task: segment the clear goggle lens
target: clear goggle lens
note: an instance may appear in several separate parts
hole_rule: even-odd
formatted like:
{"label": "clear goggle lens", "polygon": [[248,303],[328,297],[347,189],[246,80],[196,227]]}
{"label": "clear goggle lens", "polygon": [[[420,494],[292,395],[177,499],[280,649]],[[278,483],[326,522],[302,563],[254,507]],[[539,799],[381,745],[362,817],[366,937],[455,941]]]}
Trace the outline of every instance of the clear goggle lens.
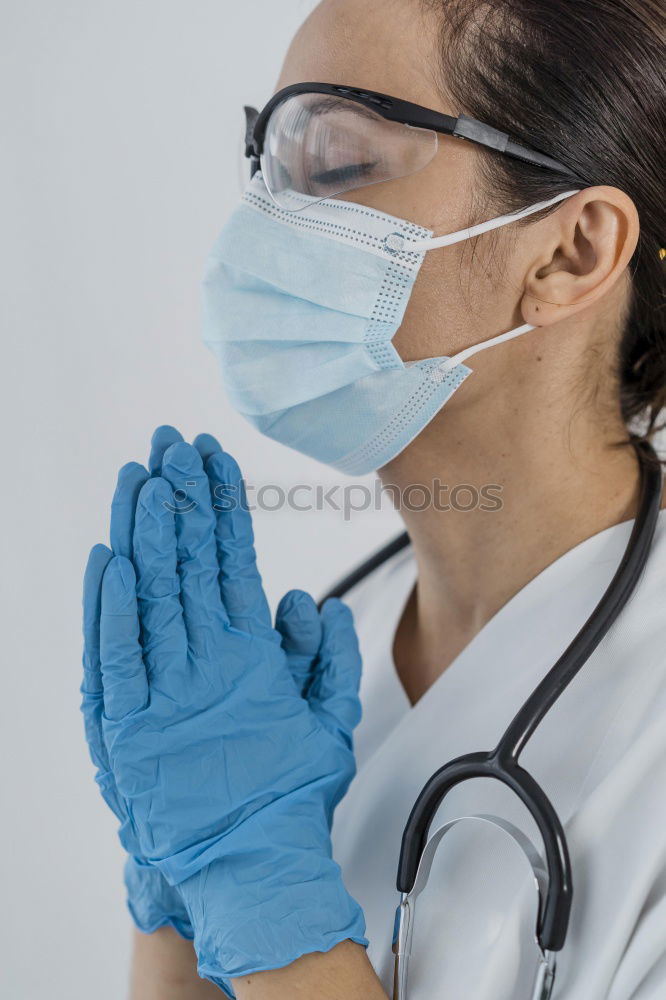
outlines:
{"label": "clear goggle lens", "polygon": [[436,155],[439,139],[434,131],[389,121],[359,103],[343,97],[312,93],[292,95],[275,108],[269,119],[261,161],[262,176],[273,199],[283,209],[294,212],[322,200],[359,188],[407,176],[423,169]]}

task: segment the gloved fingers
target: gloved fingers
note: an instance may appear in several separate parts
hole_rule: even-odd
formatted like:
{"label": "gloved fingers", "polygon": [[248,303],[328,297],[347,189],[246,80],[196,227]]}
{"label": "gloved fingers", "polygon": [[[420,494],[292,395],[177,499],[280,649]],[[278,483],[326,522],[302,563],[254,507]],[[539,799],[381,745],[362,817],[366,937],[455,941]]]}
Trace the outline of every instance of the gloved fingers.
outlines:
{"label": "gloved fingers", "polygon": [[84,677],[82,686],[91,694],[101,694],[103,689],[102,684],[100,660],[100,636],[101,590],[103,576],[108,564],[114,556],[107,546],[99,544],[94,546],[90,552],[84,575],[83,594],[83,628],[84,646],[83,659]]}
{"label": "gloved fingers", "polygon": [[199,452],[191,445],[179,441],[168,449],[163,458],[162,477],[172,486],[176,537],[176,547],[181,596],[185,624],[190,644],[195,654],[206,656],[214,655],[210,648],[211,626],[226,625],[229,620],[223,606],[219,583],[219,571],[215,535],[216,518],[214,513],[209,482]]}
{"label": "gloved fingers", "polygon": [[181,662],[187,654],[187,638],[180,596],[180,583],[177,564],[177,548],[172,486],[161,477],[153,477],[146,482],[140,493],[136,511],[133,545],[134,565],[136,569],[138,606],[140,618],[143,653],[151,684],[168,677],[175,657]]}
{"label": "gloved fingers", "polygon": [[308,697],[309,704],[324,726],[341,737],[347,746],[351,746],[352,732],[361,719],[361,706],[359,696],[362,662],[351,610],[337,598],[330,598],[324,604],[321,611],[323,634],[318,661]]}
{"label": "gloved fingers", "polygon": [[84,719],[85,733],[91,757],[98,770],[102,772],[109,768],[108,758],[102,732],[101,719],[103,711],[103,688],[100,657],[100,626],[102,581],[106,568],[114,554],[104,545],[95,545],[90,552],[84,576],[83,593],[83,678],[81,686],[82,701],[81,709]]}
{"label": "gloved fingers", "polygon": [[219,583],[223,603],[227,611],[231,625],[240,630],[279,643],[279,638],[272,626],[271,615],[256,561],[251,514],[248,509],[243,479],[237,463],[227,452],[220,451],[209,455],[205,467],[209,480],[216,517],[215,533],[219,568]]}
{"label": "gloved fingers", "polygon": [[149,458],[148,467],[152,476],[160,476],[162,468],[164,454],[169,447],[173,444],[184,440],[179,431],[174,427],[170,425],[161,425],[154,432],[151,439],[151,448]]}
{"label": "gloved fingers", "polygon": [[110,542],[114,554],[132,559],[132,543],[135,513],[139,492],[144,484],[149,478],[149,472],[138,463],[132,462],[127,464],[120,469],[111,508]]}
{"label": "gloved fingers", "polygon": [[295,653],[309,656],[313,660],[318,654],[323,632],[320,615],[314,600],[307,592],[297,589],[293,589],[285,594],[280,601],[276,613],[276,627],[282,638],[282,646],[288,654]]}
{"label": "gloved fingers", "polygon": [[84,676],[81,691],[83,696],[82,705],[85,732],[91,758],[97,770],[95,779],[107,804],[121,822],[125,819],[126,813],[123,802],[118,792],[110,765],[102,728],[102,717],[104,710],[103,688],[100,653],[100,627],[102,582],[105,571],[114,554],[105,545],[95,545],[91,551],[84,577],[83,612],[84,646],[83,660]]}
{"label": "gloved fingers", "polygon": [[213,435],[206,433],[201,433],[194,438],[193,445],[198,451],[202,458],[204,465],[209,457],[214,454],[221,453],[223,450],[219,442]]}
{"label": "gloved fingers", "polygon": [[[195,438],[193,443],[201,455],[208,475],[217,517],[216,535],[220,573],[220,586],[223,602],[229,615],[231,624],[238,629],[274,640],[275,636],[270,621],[270,612],[257,568],[253,545],[253,534],[250,514],[248,510],[240,471],[231,456],[226,456],[218,440],[212,434],[202,433]],[[220,520],[230,513],[246,514],[245,532],[249,527],[251,560],[245,560],[243,575],[234,581],[226,575],[223,565],[229,554],[227,550],[232,525]],[[239,503],[240,511],[230,511],[229,506],[234,503]]]}
{"label": "gloved fingers", "polygon": [[102,588],[100,628],[100,654],[104,693],[104,712],[110,720],[120,720],[130,713],[145,708],[149,699],[148,681],[144,664],[139,636],[139,620],[136,593],[136,579],[132,563],[121,555],[110,560],[104,573]]}
{"label": "gloved fingers", "polygon": [[301,695],[306,697],[323,634],[320,615],[315,602],[309,594],[300,590],[291,590],[284,595],[278,605],[276,613],[275,628],[280,633],[282,646],[287,656],[287,663]]}

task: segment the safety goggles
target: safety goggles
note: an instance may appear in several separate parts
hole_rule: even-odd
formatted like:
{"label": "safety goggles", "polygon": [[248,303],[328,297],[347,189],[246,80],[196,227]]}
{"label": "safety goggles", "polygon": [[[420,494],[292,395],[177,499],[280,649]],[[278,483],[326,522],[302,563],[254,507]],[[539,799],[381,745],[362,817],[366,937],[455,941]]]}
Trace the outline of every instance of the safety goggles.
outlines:
{"label": "safety goggles", "polygon": [[431,162],[439,149],[439,134],[467,140],[515,159],[576,178],[568,168],[548,155],[515,142],[505,133],[463,114],[457,118],[377,92],[341,85],[307,82],[286,87],[275,94],[261,111],[246,105],[245,156],[250,159],[252,177],[259,168],[272,199],[284,210],[295,212],[321,200],[366,186],[415,174]]}

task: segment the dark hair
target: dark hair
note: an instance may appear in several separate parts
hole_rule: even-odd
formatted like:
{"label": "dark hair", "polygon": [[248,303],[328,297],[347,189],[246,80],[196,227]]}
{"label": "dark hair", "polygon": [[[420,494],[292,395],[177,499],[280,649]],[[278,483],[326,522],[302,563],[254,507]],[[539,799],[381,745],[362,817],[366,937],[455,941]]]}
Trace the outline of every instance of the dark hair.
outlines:
{"label": "dark hair", "polygon": [[[456,114],[462,111],[563,162],[588,186],[609,185],[623,190],[635,202],[641,222],[640,242],[631,263],[632,297],[617,363],[623,418],[647,417],[646,437],[653,433],[659,413],[666,405],[666,266],[659,249],[666,246],[666,193],[663,179],[666,168],[666,7],[663,0],[421,0],[426,8],[438,10],[442,19],[442,92],[456,101]],[[508,212],[551,197],[572,187],[570,178],[490,152],[483,160],[483,182]]]}

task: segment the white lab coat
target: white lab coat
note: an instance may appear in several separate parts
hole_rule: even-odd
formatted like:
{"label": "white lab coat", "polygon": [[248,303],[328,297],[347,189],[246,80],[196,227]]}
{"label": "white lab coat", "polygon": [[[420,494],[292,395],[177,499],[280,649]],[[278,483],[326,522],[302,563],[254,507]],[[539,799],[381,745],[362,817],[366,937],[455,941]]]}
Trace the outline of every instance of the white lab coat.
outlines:
{"label": "white lab coat", "polygon": [[[568,940],[559,957],[554,999],[560,1000],[666,1000],[666,512],[661,513],[649,565],[630,603],[615,626],[543,722],[521,756],[521,762],[543,786],[565,826],[573,865],[574,898]],[[568,552],[522,589],[482,630],[412,709],[397,676],[391,654],[394,631],[416,577],[411,549],[404,550],[350,591],[345,599],[353,609],[364,661],[362,696],[364,716],[356,735],[358,773],[334,820],[334,851],[350,892],[364,908],[373,966],[391,996],[393,963],[391,942],[397,895],[395,879],[403,826],[416,796],[431,773],[457,754],[492,748],[524,700],[557,659],[596,604],[621,559],[633,521],[603,531]],[[495,831],[466,823],[443,841],[418,913],[409,1000],[529,1000],[533,967],[536,893],[529,868],[515,846]],[[477,779],[455,789],[439,810],[434,829],[445,819],[468,813],[493,813],[510,819],[541,846],[535,826],[521,804],[497,781]]]}

